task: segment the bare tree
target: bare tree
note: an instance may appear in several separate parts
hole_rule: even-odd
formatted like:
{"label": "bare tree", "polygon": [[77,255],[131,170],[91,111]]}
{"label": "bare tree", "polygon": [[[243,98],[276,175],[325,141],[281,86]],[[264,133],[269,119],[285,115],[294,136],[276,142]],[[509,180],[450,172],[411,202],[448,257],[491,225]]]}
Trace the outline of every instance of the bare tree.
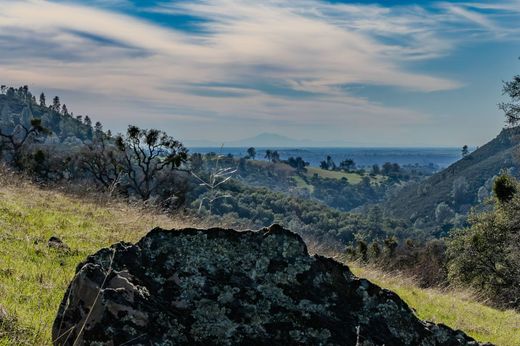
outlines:
{"label": "bare tree", "polygon": [[157,189],[159,182],[156,175],[161,171],[168,169],[172,170],[178,168],[187,161],[187,149],[178,141],[167,135],[165,132],[154,129],[147,130],[130,125],[125,136],[121,135],[116,137],[115,142],[116,146],[123,156],[123,172],[128,179],[129,186],[133,190],[144,200],[148,200]]}
{"label": "bare tree", "polygon": [[12,153],[12,160],[14,164],[17,168],[21,168],[21,154],[22,150],[27,143],[31,139],[35,136],[46,131],[41,125],[41,119],[32,119],[30,122],[30,126],[28,127],[23,124],[19,124],[14,127],[11,133],[6,133],[5,130],[0,129],[0,147],[2,150],[9,149]]}
{"label": "bare tree", "polygon": [[80,161],[83,167],[93,176],[95,180],[112,193],[120,180],[122,173],[123,167],[121,154],[114,143],[114,139],[109,136],[102,131],[101,125],[94,131],[93,139],[91,143],[86,144],[82,151]]}

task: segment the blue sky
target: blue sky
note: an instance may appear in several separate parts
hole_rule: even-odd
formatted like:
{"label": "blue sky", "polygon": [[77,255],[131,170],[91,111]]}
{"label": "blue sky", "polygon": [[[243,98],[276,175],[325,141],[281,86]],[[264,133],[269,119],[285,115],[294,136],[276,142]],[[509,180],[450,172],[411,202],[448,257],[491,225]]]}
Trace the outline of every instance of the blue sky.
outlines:
{"label": "blue sky", "polygon": [[266,132],[282,134],[293,138],[365,146],[444,146],[481,145],[496,135],[505,121],[495,105],[502,100],[501,82],[520,72],[520,0],[500,1],[412,1],[228,0],[167,1],[107,0],[74,1],[0,0],[0,74],[4,84],[18,85],[29,84],[35,92],[44,91],[49,97],[56,94],[77,114],[88,114],[116,131],[124,130],[128,123],[163,129],[182,140],[209,140],[223,143]]}

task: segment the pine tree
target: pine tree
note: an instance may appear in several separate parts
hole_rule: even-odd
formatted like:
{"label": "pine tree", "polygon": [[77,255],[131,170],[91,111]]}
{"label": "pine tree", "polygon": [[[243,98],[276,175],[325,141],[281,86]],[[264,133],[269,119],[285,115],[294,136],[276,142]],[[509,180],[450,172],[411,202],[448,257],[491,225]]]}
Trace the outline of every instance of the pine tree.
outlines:
{"label": "pine tree", "polygon": [[40,95],[40,106],[42,107],[46,107],[46,98],[44,93],[42,92]]}

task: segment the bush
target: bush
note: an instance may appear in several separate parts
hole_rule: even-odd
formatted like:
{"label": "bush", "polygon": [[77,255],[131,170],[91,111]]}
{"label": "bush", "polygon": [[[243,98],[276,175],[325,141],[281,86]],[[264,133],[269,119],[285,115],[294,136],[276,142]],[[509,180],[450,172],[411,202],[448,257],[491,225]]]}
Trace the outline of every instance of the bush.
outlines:
{"label": "bush", "polygon": [[448,256],[449,260],[448,269],[449,278],[451,282],[465,284],[476,289],[500,307],[520,308],[520,250],[518,246],[520,239],[519,229],[520,219],[520,197],[516,192],[517,181],[512,177],[504,175],[497,179],[495,186],[495,192],[497,196],[490,210],[471,214],[468,221],[470,226],[453,232],[448,242]]}

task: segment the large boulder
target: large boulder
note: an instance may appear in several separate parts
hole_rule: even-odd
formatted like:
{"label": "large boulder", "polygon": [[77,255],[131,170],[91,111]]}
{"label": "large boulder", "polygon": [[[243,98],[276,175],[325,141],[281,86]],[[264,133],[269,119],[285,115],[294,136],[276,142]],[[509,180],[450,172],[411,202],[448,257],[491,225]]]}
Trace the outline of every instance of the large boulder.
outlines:
{"label": "large boulder", "polygon": [[354,276],[347,267],[331,259],[309,255],[305,244],[299,236],[277,225],[266,229],[242,232],[220,229],[153,230],[136,244],[118,243],[91,256],[77,268],[77,273],[66,292],[53,327],[53,339],[57,345],[313,345],[478,345],[475,341],[460,331],[419,320],[412,311],[396,294]]}

